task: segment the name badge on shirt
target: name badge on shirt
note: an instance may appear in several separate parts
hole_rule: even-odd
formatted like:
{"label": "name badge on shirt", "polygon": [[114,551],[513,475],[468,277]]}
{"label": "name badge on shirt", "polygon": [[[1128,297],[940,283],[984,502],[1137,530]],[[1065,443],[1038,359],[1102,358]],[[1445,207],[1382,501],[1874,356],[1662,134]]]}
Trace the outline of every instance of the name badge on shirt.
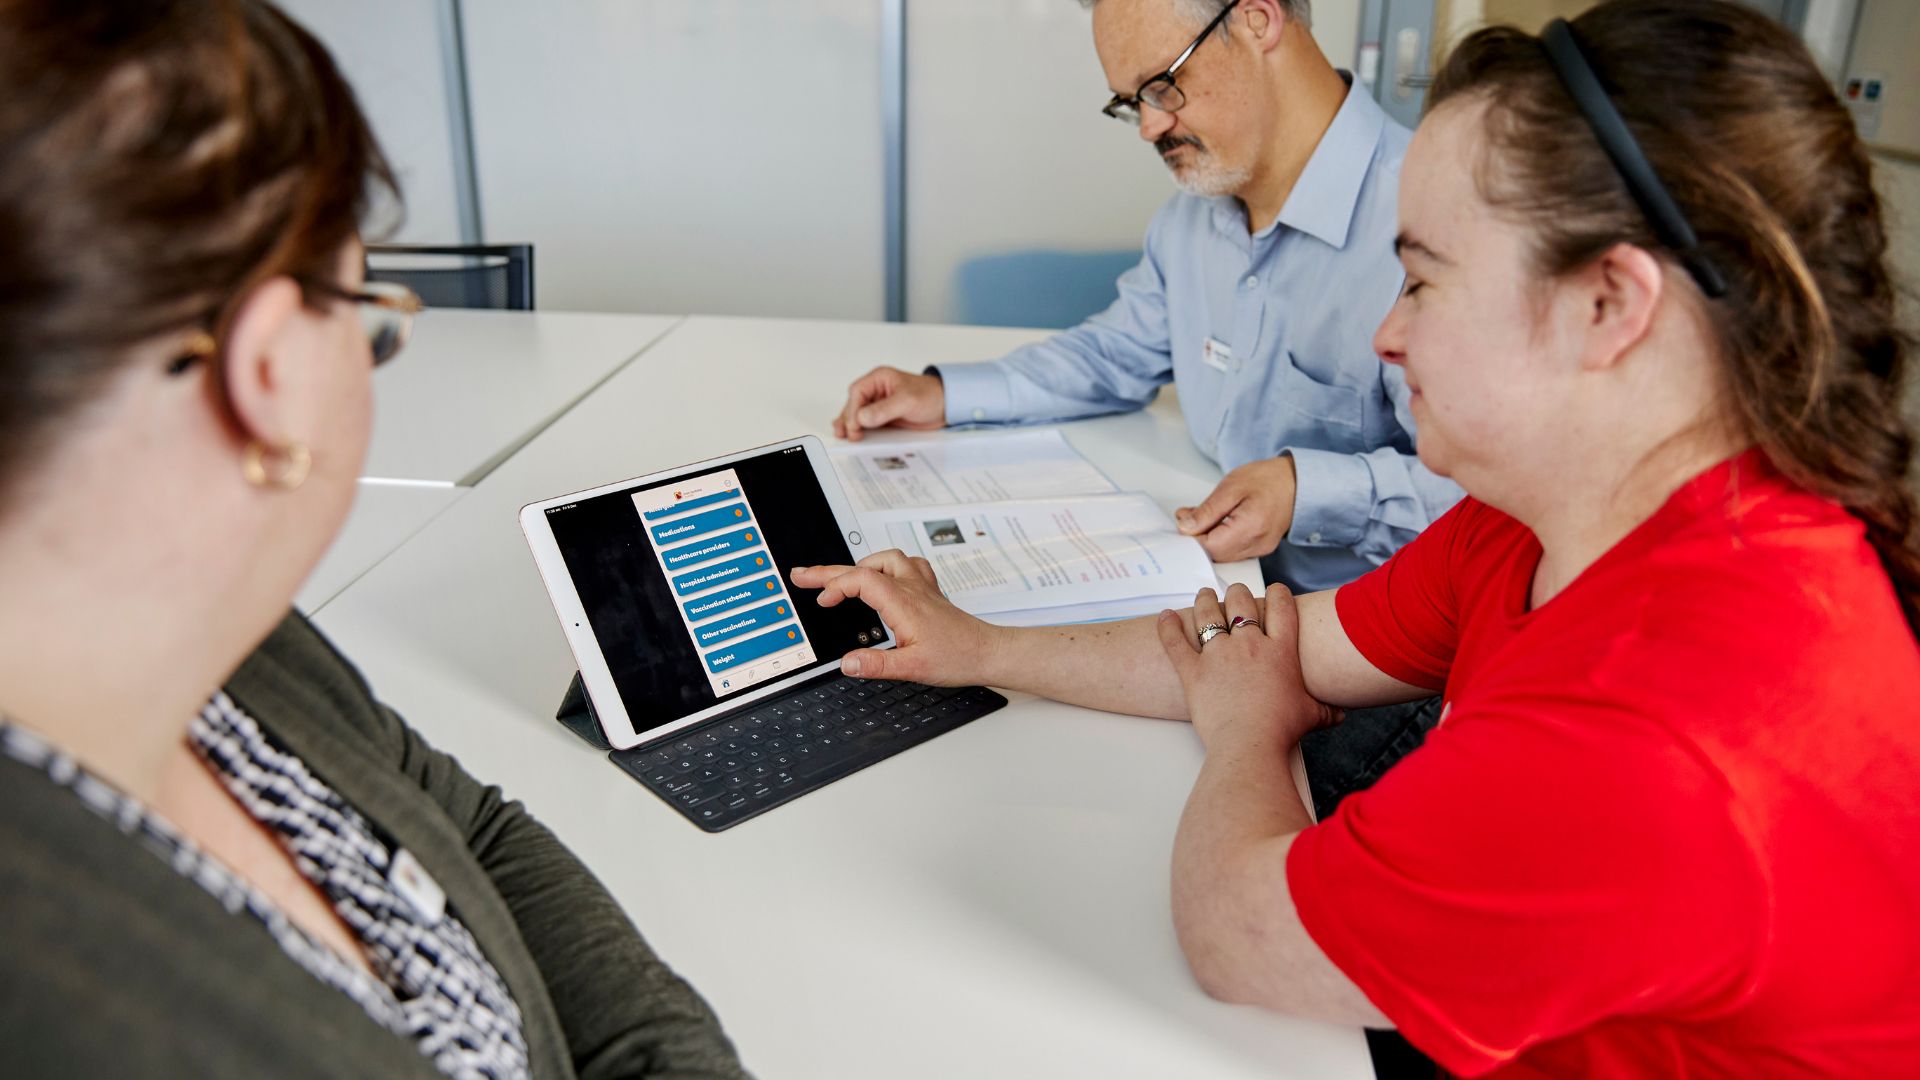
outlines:
{"label": "name badge on shirt", "polygon": [[1212,337],[1208,337],[1203,344],[1202,358],[1207,365],[1223,372],[1228,372],[1231,366],[1232,356],[1230,348]]}
{"label": "name badge on shirt", "polygon": [[437,924],[442,919],[446,906],[446,893],[410,852],[403,848],[393,854],[388,873],[388,880],[395,893],[417,911],[428,925]]}

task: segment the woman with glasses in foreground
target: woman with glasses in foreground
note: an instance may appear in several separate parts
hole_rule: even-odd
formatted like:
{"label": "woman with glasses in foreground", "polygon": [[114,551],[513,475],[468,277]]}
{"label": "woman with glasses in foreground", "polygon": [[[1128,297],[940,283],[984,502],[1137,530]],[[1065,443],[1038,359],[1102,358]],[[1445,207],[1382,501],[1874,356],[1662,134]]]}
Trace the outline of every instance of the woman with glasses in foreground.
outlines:
{"label": "woman with glasses in foreground", "polygon": [[[1343,1022],[1396,1028],[1451,1072],[1473,1075],[1911,1075],[1920,1059],[1920,703],[1920,550],[1909,470],[1915,440],[1898,412],[1906,357],[1868,158],[1845,111],[1801,44],[1765,17],[1716,0],[1626,0],[1531,36],[1506,28],[1475,33],[1444,65],[1402,172],[1399,246],[1409,278],[1375,345],[1408,374],[1421,458],[1471,496],[1379,570],[1331,594],[1202,593],[1192,611],[1117,625],[1017,631],[980,625],[944,603],[924,564],[887,552],[862,568],[806,568],[795,579],[879,608],[903,647],[848,657],[858,675],[1008,686],[1122,712],[1191,719],[1207,753],[1172,855],[1175,926],[1196,976],[1215,996]],[[1426,743],[1315,825],[1289,779],[1287,756],[1302,734],[1336,713],[1437,692],[1447,711]]]}
{"label": "woman with glasses in foreground", "polygon": [[414,735],[288,604],[342,525],[368,444],[371,366],[399,349],[416,303],[402,290],[364,283],[358,223],[372,193],[393,179],[348,88],[316,40],[260,0],[19,0],[0,4],[0,645],[0,1075],[491,1077],[738,1076],[741,1066],[705,1003],[654,956],[609,895],[542,825]]}

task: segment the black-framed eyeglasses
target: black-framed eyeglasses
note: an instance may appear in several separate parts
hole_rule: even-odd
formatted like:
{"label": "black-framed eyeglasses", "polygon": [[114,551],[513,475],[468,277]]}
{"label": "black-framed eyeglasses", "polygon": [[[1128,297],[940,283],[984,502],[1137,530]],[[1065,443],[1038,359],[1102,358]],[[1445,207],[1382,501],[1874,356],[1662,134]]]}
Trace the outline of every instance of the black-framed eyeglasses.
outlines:
{"label": "black-framed eyeglasses", "polygon": [[[327,281],[303,280],[304,286],[357,305],[367,338],[374,366],[380,366],[398,354],[410,338],[414,317],[426,307],[417,295],[406,286],[390,282],[366,281],[358,289],[349,289]],[[169,365],[168,374],[181,375],[198,363],[214,356],[220,346],[210,333],[201,332],[194,336],[185,352]]]}
{"label": "black-framed eyeglasses", "polygon": [[1102,109],[1103,114],[1137,127],[1141,116],[1140,106],[1144,104],[1166,113],[1176,112],[1186,104],[1186,97],[1176,83],[1176,74],[1208,36],[1222,24],[1240,0],[1231,0],[1164,71],[1145,80],[1131,97],[1115,94]]}

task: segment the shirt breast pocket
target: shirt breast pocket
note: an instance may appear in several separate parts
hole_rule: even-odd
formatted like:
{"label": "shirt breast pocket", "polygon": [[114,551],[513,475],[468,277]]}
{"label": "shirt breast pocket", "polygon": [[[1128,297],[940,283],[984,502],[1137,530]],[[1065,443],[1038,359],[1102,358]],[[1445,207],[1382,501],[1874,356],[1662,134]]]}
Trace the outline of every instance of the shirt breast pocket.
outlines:
{"label": "shirt breast pocket", "polygon": [[1367,450],[1364,428],[1364,402],[1360,392],[1352,388],[1324,382],[1302,369],[1290,351],[1285,351],[1280,376],[1280,403],[1290,414],[1287,418],[1305,437],[1295,440],[1296,444],[1341,453],[1359,453]]}

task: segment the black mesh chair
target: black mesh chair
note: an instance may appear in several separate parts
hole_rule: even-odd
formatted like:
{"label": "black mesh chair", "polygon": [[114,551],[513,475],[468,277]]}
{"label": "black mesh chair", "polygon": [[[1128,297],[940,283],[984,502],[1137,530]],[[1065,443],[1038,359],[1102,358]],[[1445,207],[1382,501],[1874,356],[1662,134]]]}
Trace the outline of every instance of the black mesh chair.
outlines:
{"label": "black mesh chair", "polygon": [[367,279],[403,284],[418,294],[428,307],[530,311],[534,309],[533,252],[532,244],[451,246],[373,245],[367,248]]}

